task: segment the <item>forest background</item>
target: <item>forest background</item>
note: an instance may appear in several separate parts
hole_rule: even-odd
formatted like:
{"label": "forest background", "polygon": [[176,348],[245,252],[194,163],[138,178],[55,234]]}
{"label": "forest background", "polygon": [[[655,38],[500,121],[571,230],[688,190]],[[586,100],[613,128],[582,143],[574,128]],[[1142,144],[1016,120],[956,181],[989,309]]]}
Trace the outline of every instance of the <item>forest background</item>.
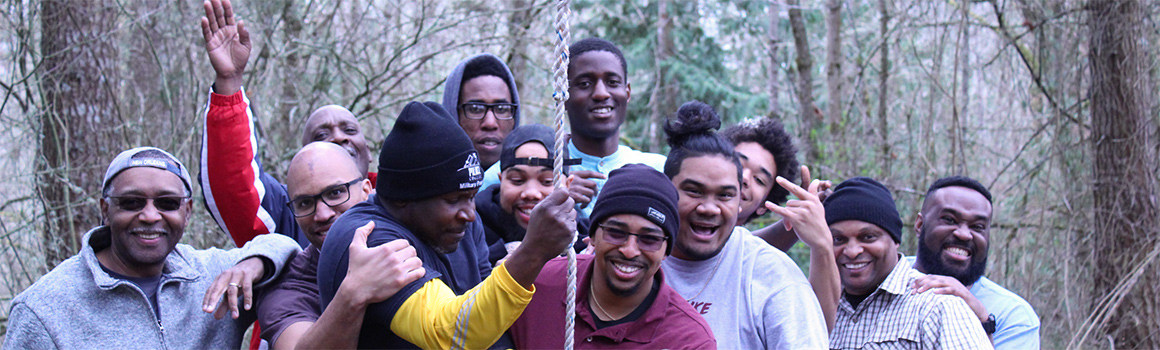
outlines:
{"label": "forest background", "polygon": [[[821,178],[837,181],[861,175],[877,178],[892,190],[907,227],[901,251],[915,253],[914,219],[926,187],[936,178],[956,174],[972,176],[989,186],[996,199],[987,276],[1027,299],[1041,316],[1043,348],[1160,348],[1160,262],[1160,213],[1157,202],[1160,104],[1156,103],[1160,3],[1136,0],[784,0],[764,1],[574,0],[571,14],[572,40],[597,35],[623,46],[634,94],[622,141],[638,149],[666,153],[659,125],[684,101],[697,99],[715,106],[728,125],[749,118],[781,118],[797,139],[801,159]],[[110,159],[122,149],[150,144],[176,153],[196,174],[205,106],[213,77],[197,22],[203,12],[198,1],[1,0],[0,37],[0,248],[0,331],[3,335],[11,298],[79,248],[79,235],[100,222],[96,206],[100,179]],[[234,6],[252,34],[255,45],[244,83],[257,117],[263,168],[281,179],[296,148],[302,120],[315,108],[331,103],[345,106],[358,116],[375,151],[406,101],[441,99],[443,80],[457,62],[475,52],[493,52],[506,60],[515,74],[526,121],[550,124],[554,2],[547,0],[436,1],[432,0],[237,0]],[[199,204],[184,239],[197,247],[233,246]],[[807,251],[795,246],[790,255],[804,263]]]}

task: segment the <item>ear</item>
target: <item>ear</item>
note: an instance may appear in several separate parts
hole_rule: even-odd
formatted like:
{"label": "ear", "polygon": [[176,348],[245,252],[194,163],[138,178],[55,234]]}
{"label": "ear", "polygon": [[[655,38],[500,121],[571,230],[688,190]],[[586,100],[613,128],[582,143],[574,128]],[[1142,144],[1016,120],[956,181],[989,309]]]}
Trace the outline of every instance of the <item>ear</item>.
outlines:
{"label": "ear", "polygon": [[765,215],[768,211],[768,209],[763,205],[758,206],[754,214],[756,216],[760,216]]}
{"label": "ear", "polygon": [[109,204],[106,198],[103,197],[99,199],[99,203],[101,214],[101,224],[104,225],[108,222],[108,210]]}
{"label": "ear", "polygon": [[369,179],[364,179],[361,183],[361,189],[365,195],[366,194],[369,197],[372,193],[374,189]]}
{"label": "ear", "polygon": [[922,227],[923,223],[923,216],[921,212],[916,215],[914,226],[915,235],[917,236],[921,236]]}
{"label": "ear", "polygon": [[630,102],[631,100],[631,83],[627,83],[627,81],[625,86],[626,88],[626,92],[627,98],[626,102]]}

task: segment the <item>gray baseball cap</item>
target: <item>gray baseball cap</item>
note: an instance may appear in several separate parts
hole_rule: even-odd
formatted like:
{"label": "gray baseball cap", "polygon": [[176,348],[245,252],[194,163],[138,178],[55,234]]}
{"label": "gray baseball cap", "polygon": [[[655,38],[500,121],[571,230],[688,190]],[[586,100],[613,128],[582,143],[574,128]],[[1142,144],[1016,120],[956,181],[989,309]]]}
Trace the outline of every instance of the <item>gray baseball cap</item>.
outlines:
{"label": "gray baseball cap", "polygon": [[112,180],[121,172],[127,169],[137,167],[151,167],[166,170],[177,175],[183,182],[187,191],[192,194],[191,178],[185,165],[170,153],[155,147],[138,147],[121,152],[110,164],[105,174],[102,185],[102,195],[107,190]]}

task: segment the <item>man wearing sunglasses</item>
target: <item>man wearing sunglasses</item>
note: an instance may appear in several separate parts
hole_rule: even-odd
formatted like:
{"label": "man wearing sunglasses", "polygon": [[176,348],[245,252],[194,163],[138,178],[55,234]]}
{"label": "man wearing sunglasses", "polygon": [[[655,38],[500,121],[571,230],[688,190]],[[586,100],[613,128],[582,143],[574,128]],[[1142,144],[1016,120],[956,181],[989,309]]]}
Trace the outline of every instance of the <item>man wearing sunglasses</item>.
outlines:
{"label": "man wearing sunglasses", "polygon": [[406,284],[421,277],[424,272],[413,248],[404,240],[398,240],[372,248],[367,248],[365,236],[371,228],[361,228],[362,240],[354,239],[346,251],[351,257],[350,279],[343,283],[336,296],[334,306],[322,313],[317,279],[317,270],[321,249],[329,229],[338,217],[358,203],[365,201],[373,191],[370,182],[343,148],[330,142],[313,142],[303,147],[291,160],[287,180],[287,192],[291,200],[284,204],[296,218],[297,224],[311,244],[289,263],[287,270],[270,289],[261,294],[257,303],[261,337],[270,343],[273,349],[292,349],[298,346],[309,348],[356,348],[362,318],[368,305],[385,300]]}
{"label": "man wearing sunglasses", "polygon": [[520,123],[520,102],[513,75],[507,65],[498,57],[489,53],[482,53],[470,57],[460,62],[446,79],[442,103],[445,110],[457,116],[458,123],[467,134],[479,155],[480,165],[485,170],[499,161],[502,144],[509,133]]}
{"label": "man wearing sunglasses", "polygon": [[[141,147],[122,152],[110,164],[104,176],[100,206],[104,223],[83,235],[81,251],[60,264],[13,300],[5,343],[6,348],[36,349],[105,347],[110,348],[238,348],[244,331],[255,318],[251,308],[251,288],[260,288],[280,272],[284,263],[299,249],[292,240],[282,235],[266,235],[241,248],[230,250],[210,249],[201,251],[180,243],[192,209],[190,201],[191,186],[187,168],[171,154],[153,147]],[[218,320],[205,312],[212,312],[216,304],[219,318],[229,309],[234,319]],[[238,300],[244,297],[244,306],[239,311]]]}
{"label": "man wearing sunglasses", "polygon": [[[600,201],[596,203],[591,217],[593,224],[590,230],[594,255],[577,256],[576,317],[574,335],[577,348],[717,348],[710,326],[678,293],[666,284],[660,263],[672,251],[674,235],[679,227],[678,194],[665,175],[643,164],[630,164],[611,172]],[[568,260],[558,257],[546,264],[536,281],[536,293],[527,307],[509,330],[517,348],[560,348],[564,337],[564,311],[560,302],[566,295],[565,271]]]}

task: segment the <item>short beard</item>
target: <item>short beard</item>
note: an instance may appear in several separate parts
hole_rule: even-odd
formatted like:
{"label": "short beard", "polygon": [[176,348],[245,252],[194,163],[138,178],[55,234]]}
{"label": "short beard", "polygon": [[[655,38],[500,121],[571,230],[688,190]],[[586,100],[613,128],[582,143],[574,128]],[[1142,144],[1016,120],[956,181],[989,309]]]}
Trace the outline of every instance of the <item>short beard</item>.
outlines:
{"label": "short beard", "polygon": [[938,251],[931,250],[925,243],[926,232],[922,232],[919,237],[918,250],[916,261],[927,270],[927,274],[941,275],[952,277],[959,281],[965,286],[970,286],[979,280],[984,274],[988,258],[988,254],[984,251],[980,257],[976,251],[972,256],[966,270],[961,272],[955,271],[944,264]]}

